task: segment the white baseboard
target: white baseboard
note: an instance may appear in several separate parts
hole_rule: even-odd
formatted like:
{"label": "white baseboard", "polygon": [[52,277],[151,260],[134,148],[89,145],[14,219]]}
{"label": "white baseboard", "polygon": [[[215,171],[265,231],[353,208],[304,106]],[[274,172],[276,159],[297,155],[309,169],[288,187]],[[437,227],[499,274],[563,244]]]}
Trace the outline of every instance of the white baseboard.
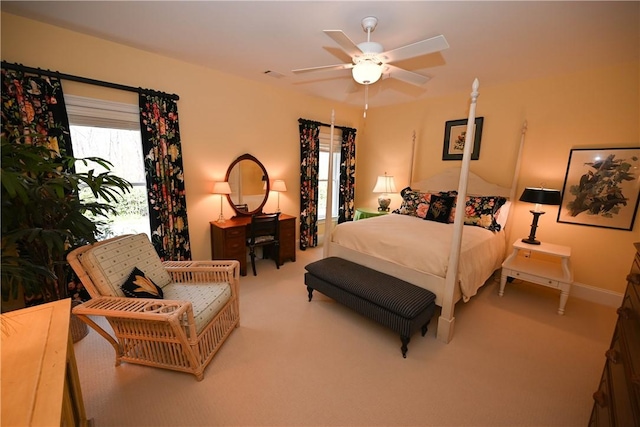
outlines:
{"label": "white baseboard", "polygon": [[580,283],[574,282],[571,287],[570,298],[573,297],[582,299],[599,304],[616,308],[621,306],[623,298],[623,294],[600,288],[595,287]]}

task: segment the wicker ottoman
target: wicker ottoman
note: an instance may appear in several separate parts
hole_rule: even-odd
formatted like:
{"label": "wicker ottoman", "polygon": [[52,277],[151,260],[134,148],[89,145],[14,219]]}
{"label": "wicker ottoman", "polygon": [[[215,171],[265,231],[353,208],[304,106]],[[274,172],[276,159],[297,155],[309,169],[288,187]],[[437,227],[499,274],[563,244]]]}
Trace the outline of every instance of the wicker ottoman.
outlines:
{"label": "wicker ottoman", "polygon": [[308,291],[308,300],[312,301],[312,292],[316,290],[342,304],[400,334],[402,344],[401,351],[405,359],[411,335],[420,328],[423,336],[426,334],[428,325],[435,311],[435,296],[432,292],[388,275],[337,257],[329,257],[306,265],[305,281]]}

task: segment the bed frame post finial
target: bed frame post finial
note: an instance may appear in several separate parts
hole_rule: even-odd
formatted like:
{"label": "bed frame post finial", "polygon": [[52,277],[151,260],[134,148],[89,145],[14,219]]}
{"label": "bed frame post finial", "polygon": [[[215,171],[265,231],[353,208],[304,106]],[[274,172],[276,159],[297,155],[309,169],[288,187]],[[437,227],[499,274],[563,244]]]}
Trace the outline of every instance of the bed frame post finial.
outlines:
{"label": "bed frame post finial", "polygon": [[479,94],[479,82],[478,78],[475,78],[473,83],[472,86],[472,92],[471,94],[472,102],[475,103]]}
{"label": "bed frame post finial", "polygon": [[409,174],[409,179],[408,186],[409,184],[410,186],[413,181],[414,177],[413,170],[414,172],[414,164],[416,145],[415,147],[416,139],[416,133],[414,128],[412,135],[412,146],[411,150]]}

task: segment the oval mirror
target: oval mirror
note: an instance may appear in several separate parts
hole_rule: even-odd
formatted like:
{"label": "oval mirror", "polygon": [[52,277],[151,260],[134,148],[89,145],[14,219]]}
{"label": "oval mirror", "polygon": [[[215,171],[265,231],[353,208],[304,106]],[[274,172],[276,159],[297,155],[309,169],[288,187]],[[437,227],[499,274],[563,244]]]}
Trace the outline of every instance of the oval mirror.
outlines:
{"label": "oval mirror", "polygon": [[225,179],[228,182],[232,193],[227,195],[228,202],[234,210],[237,216],[247,216],[262,213],[262,209],[267,200],[269,192],[269,178],[266,170],[262,163],[253,156],[249,154],[244,154],[232,162],[227,171]]}

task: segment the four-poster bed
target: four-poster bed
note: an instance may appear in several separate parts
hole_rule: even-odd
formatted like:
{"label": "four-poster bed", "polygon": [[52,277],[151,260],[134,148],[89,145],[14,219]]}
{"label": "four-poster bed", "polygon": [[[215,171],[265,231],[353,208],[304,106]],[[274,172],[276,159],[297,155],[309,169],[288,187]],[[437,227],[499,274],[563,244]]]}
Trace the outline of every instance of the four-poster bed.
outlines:
{"label": "four-poster bed", "polygon": [[[431,223],[418,218],[392,214],[360,221],[340,224],[333,231],[330,222],[326,224],[324,248],[324,256],[339,257],[390,275],[433,292],[436,296],[436,304],[442,308],[438,319],[437,338],[447,343],[452,339],[454,328],[454,305],[461,299],[468,300],[500,266],[505,256],[506,240],[504,231],[490,231],[480,227],[463,227],[465,220],[465,209],[456,208],[453,224]],[[467,194],[504,197],[512,200],[516,190],[519,159],[511,188],[502,187],[488,182],[469,171],[476,106],[479,84],[477,78],[473,83],[462,163],[461,168],[448,170],[427,180],[411,183],[411,189],[432,192],[457,190],[457,200],[465,201]],[[400,254],[394,259],[392,255],[400,249],[397,241],[400,236],[413,236],[415,242],[408,250],[425,258],[433,257],[437,266],[434,271],[431,267],[409,265],[405,261],[411,257],[409,252]],[[423,230],[425,225],[438,228],[439,240],[445,244],[435,247]],[[354,235],[372,233],[373,246],[366,246],[362,241],[346,236],[346,230],[354,228]],[[501,222],[505,222],[509,211],[507,202],[501,213]],[[404,232],[399,228],[390,233],[384,227],[404,227]],[[521,149],[526,128],[525,122],[522,135]],[[433,252],[426,253],[430,246]],[[457,206],[464,207],[464,201]],[[364,230],[370,227],[371,233]],[[376,234],[376,229],[382,231]]]}

